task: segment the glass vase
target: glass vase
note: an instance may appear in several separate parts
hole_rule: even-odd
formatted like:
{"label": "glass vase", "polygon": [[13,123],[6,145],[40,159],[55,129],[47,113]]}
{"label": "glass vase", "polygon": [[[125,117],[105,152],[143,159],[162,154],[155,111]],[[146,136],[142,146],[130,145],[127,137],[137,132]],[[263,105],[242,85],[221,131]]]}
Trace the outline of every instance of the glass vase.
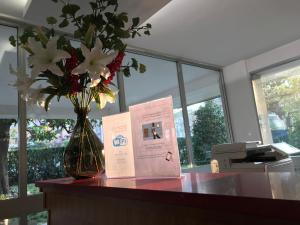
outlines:
{"label": "glass vase", "polygon": [[87,117],[89,110],[88,108],[75,108],[75,112],[77,115],[77,121],[72,134],[69,142],[65,150],[64,157],[64,167],[67,175],[74,177],[76,179],[86,178],[90,178],[95,176],[100,173],[104,173],[104,158],[102,152],[103,148],[104,148],[103,144],[97,136],[93,129],[91,124]]}

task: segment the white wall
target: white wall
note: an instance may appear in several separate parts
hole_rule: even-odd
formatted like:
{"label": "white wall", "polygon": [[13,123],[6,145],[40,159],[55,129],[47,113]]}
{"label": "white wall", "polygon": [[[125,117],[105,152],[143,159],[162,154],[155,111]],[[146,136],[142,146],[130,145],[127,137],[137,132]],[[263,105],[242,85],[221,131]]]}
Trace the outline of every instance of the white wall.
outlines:
{"label": "white wall", "polygon": [[252,88],[249,75],[246,66],[246,61],[240,61],[236,63],[229,66],[225,67],[223,71],[227,97],[229,109],[231,120],[232,130],[235,143],[236,142],[251,141],[260,140],[259,125],[258,127],[257,118],[255,104],[253,97]]}
{"label": "white wall", "polygon": [[261,140],[259,125],[257,119],[257,115],[253,93],[250,74],[258,70],[260,70],[270,66],[286,62],[300,57],[300,39],[290,43],[254,57],[240,61],[236,63],[223,68],[224,78],[228,103],[232,126],[233,136],[235,142],[244,141]]}

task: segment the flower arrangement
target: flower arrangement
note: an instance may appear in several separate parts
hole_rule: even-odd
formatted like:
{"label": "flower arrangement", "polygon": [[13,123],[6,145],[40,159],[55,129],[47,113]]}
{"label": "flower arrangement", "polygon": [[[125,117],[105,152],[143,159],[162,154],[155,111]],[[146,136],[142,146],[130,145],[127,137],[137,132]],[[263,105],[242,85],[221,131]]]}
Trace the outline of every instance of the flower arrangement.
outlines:
{"label": "flower arrangement", "polygon": [[[136,59],[132,58],[130,63],[126,65],[122,65],[122,63],[127,45],[124,43],[124,39],[134,38],[143,34],[150,35],[151,24],[147,24],[143,26],[139,26],[140,21],[138,17],[134,18],[129,22],[128,15],[124,12],[118,13],[118,0],[95,0],[89,3],[91,11],[90,14],[80,15],[80,8],[77,4],[72,4],[63,0],[52,0],[53,2],[62,4],[61,15],[61,21],[53,17],[48,17],[47,22],[50,28],[41,27],[33,28],[27,28],[22,35],[17,38],[10,36],[10,43],[14,46],[19,45],[29,53],[28,64],[31,69],[31,75],[23,74],[10,67],[11,73],[17,76],[17,80],[13,85],[18,89],[21,94],[22,98],[31,104],[37,104],[44,107],[47,112],[50,102],[56,95],[58,100],[63,96],[70,100],[76,108],[81,107],[88,107],[93,100],[101,110],[104,108],[107,102],[113,103],[117,93],[113,88],[112,81],[118,71],[122,72],[126,76],[130,76],[131,68],[143,73],[146,69],[145,65],[139,63]],[[72,25],[74,29],[73,37],[81,42],[80,48],[75,48],[70,40],[64,35],[58,35],[54,28],[58,25],[59,29]],[[47,86],[43,87],[46,81]]]}
{"label": "flower arrangement", "polygon": [[[63,96],[70,100],[74,106],[74,110],[77,115],[77,121],[71,137],[64,154],[64,167],[67,174],[75,178],[92,177],[104,171],[103,145],[94,132],[92,126],[87,117],[91,102],[95,101],[99,108],[103,109],[108,102],[113,103],[117,93],[112,82],[117,72],[121,71],[126,76],[130,76],[132,68],[142,73],[146,70],[145,65],[139,63],[136,59],[132,58],[130,63],[122,65],[127,45],[122,40],[143,35],[150,35],[151,24],[139,26],[139,17],[134,18],[129,22],[128,15],[124,12],[118,13],[118,0],[95,0],[89,3],[91,10],[90,14],[80,14],[80,6],[61,0],[51,0],[54,2],[63,4],[61,12],[62,22],[53,17],[48,17],[47,21],[51,28],[39,27],[26,29],[22,35],[17,38],[10,36],[10,41],[13,46],[19,45],[28,52],[28,63],[31,70],[30,75],[15,70],[10,66],[10,72],[18,77],[13,85],[19,90],[21,97],[31,104],[37,104],[44,107],[47,112],[51,101],[56,95],[58,100]],[[54,28],[58,24],[59,29],[72,25],[74,29],[73,37],[80,41],[80,48],[73,47],[71,40],[67,36],[57,34]]]}

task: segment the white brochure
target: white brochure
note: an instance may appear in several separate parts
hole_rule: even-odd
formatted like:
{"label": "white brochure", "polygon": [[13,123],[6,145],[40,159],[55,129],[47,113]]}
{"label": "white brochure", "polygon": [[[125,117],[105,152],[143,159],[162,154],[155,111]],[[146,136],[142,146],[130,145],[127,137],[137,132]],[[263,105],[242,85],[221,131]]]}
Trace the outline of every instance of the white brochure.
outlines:
{"label": "white brochure", "polygon": [[111,116],[103,117],[104,137],[104,145],[105,165],[106,175],[108,178],[121,177],[134,177],[135,175],[134,160],[132,144],[132,135],[131,126],[130,113],[128,112]]}
{"label": "white brochure", "polygon": [[125,113],[117,115],[105,117],[103,119],[106,172],[107,178],[127,177],[148,178],[171,177],[179,177],[181,169],[180,164],[178,147],[174,122],[173,111],[172,97],[168,97],[161,99],[152,101],[136,105],[129,107],[129,113]]}

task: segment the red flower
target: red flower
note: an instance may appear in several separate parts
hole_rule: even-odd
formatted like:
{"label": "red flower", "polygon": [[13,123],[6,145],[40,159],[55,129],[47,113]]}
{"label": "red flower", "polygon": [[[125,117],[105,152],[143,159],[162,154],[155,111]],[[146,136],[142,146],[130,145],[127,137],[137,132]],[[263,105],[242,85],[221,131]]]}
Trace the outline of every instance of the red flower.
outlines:
{"label": "red flower", "polygon": [[116,74],[111,74],[111,76],[110,76],[104,81],[103,82],[104,85],[109,85],[112,81],[115,75]]}
{"label": "red flower", "polygon": [[71,85],[70,85],[71,87],[70,94],[73,95],[82,90],[80,83],[80,79],[78,75],[74,75],[72,74],[68,76],[68,81],[69,81]]}
{"label": "red flower", "polygon": [[75,49],[73,48],[72,47],[69,51],[69,52],[71,56],[71,58],[66,59],[66,63],[65,67],[70,74],[72,70],[78,66],[78,62],[77,53]]}
{"label": "red flower", "polygon": [[125,53],[123,52],[119,52],[115,59],[109,64],[108,63],[107,67],[110,71],[110,75],[111,74],[103,83],[105,85],[106,85],[110,84],[114,77],[117,71],[119,71],[121,67],[123,59],[124,59]]}

